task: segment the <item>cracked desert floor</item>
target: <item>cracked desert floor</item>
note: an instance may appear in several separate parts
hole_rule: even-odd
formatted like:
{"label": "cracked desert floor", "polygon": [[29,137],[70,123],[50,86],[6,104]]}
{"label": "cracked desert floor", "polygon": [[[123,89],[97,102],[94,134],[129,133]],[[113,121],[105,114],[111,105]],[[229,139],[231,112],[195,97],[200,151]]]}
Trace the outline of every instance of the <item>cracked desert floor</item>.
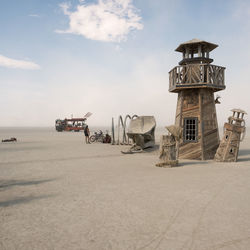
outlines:
{"label": "cracked desert floor", "polygon": [[[0,143],[0,250],[20,249],[24,250],[57,249],[115,250],[142,249],[183,250],[187,249],[198,250],[225,249],[245,250],[250,248],[250,136],[246,136],[245,140],[241,143],[239,158],[237,163],[217,163],[213,161],[180,161],[180,167],[172,168],[160,168],[154,166],[158,161],[158,150],[154,150],[144,153],[125,155],[119,152],[127,146],[114,146],[98,143],[85,145],[83,133],[64,132],[58,133],[53,128],[43,129],[14,128],[10,129],[0,128],[0,139],[16,137],[18,141],[13,143]],[[159,145],[159,133],[156,141]]]}

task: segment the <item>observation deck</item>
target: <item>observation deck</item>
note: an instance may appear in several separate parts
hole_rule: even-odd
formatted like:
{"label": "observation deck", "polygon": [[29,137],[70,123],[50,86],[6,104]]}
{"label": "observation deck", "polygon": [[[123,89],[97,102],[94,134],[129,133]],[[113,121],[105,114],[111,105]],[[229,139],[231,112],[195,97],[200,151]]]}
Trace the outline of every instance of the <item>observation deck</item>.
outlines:
{"label": "observation deck", "polygon": [[218,66],[216,65],[212,65],[213,59],[211,59],[209,55],[211,51],[215,49],[218,45],[201,40],[197,39],[193,39],[181,44],[177,47],[176,51],[182,53],[182,59],[179,63],[179,66],[174,67],[169,73],[169,92],[178,92],[185,89],[203,88],[207,88],[212,89],[214,92],[226,89],[225,88],[225,77],[224,75],[225,67]]}
{"label": "observation deck", "polygon": [[208,88],[213,89],[214,92],[226,89],[225,88],[225,74],[224,76],[225,67],[209,64],[196,64],[189,64],[177,66],[172,69],[169,73],[169,92],[178,92],[184,89],[195,88]]}

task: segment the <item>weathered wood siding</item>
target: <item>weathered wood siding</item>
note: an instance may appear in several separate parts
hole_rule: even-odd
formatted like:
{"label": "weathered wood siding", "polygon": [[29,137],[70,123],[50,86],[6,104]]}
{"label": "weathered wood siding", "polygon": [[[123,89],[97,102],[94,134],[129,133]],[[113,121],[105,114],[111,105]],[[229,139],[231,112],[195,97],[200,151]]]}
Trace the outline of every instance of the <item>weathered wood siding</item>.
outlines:
{"label": "weathered wood siding", "polygon": [[179,94],[178,92],[178,97],[176,110],[175,125],[178,126],[182,127],[182,107],[183,101],[182,96],[182,92],[180,92]]}
{"label": "weathered wood siding", "polygon": [[203,137],[203,141],[204,159],[213,159],[217,149],[219,145],[219,136],[217,119],[216,110],[214,99],[214,95],[213,91],[209,89],[205,90],[204,89],[200,89],[202,112],[202,119]]}
{"label": "weathered wood siding", "polygon": [[214,95],[212,90],[208,89],[187,89],[182,91],[178,94],[178,98],[176,116],[176,124],[183,128],[184,124],[184,118],[191,118],[198,117],[198,133],[197,142],[184,142],[182,138],[179,145],[179,158],[184,159],[213,159],[219,144],[219,138],[217,121],[216,110],[214,100]]}
{"label": "weathered wood siding", "polygon": [[236,162],[238,157],[239,147],[241,138],[241,134],[244,130],[244,127],[238,126],[238,127],[228,123],[225,123],[224,128],[224,134],[219,146],[215,155],[215,160],[218,161]]}
{"label": "weathered wood siding", "polygon": [[179,146],[179,158],[182,159],[196,159],[200,160],[202,156],[201,155],[201,146],[200,142],[195,142],[197,143],[181,143]]}
{"label": "weathered wood siding", "polygon": [[197,117],[198,119],[198,142],[187,142],[189,143],[184,142],[182,138],[179,144],[179,158],[182,159],[201,159],[201,146],[200,139],[199,139],[201,136],[199,132],[199,123],[200,119],[199,104],[199,89],[190,89],[186,90],[182,90],[178,97],[178,102],[182,103],[179,117],[182,119],[178,122],[182,128],[184,125],[184,118],[189,118]]}

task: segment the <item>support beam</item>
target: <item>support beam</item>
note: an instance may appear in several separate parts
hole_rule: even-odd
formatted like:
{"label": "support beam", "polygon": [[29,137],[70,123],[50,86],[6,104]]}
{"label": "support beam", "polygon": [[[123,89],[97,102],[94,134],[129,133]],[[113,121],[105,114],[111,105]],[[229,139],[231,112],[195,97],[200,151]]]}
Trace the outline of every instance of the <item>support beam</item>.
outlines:
{"label": "support beam", "polygon": [[200,113],[199,126],[200,141],[201,149],[201,160],[204,160],[205,159],[204,152],[204,132],[203,127],[204,129],[203,122],[203,113],[202,104],[203,106],[202,101],[202,91],[200,88],[199,93],[199,97],[198,95],[199,101],[199,115]]}
{"label": "support beam", "polygon": [[185,58],[189,58],[189,48],[187,46],[185,49],[186,53]]}
{"label": "support beam", "polygon": [[199,45],[198,48],[198,57],[201,57],[202,56],[201,51],[202,53],[201,49],[201,45]]}

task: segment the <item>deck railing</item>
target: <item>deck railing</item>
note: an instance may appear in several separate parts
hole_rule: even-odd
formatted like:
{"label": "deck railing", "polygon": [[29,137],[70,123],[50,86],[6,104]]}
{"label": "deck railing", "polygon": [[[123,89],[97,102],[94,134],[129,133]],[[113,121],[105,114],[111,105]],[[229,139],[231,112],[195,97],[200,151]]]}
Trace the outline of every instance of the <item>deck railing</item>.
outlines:
{"label": "deck railing", "polygon": [[185,87],[185,85],[190,85],[195,86],[196,84],[198,88],[199,84],[204,86],[206,84],[213,87],[222,89],[225,88],[225,82],[224,73],[225,67],[218,66],[209,64],[188,64],[190,65],[177,66],[170,71],[169,74],[169,89],[172,90],[176,88],[177,87]]}

